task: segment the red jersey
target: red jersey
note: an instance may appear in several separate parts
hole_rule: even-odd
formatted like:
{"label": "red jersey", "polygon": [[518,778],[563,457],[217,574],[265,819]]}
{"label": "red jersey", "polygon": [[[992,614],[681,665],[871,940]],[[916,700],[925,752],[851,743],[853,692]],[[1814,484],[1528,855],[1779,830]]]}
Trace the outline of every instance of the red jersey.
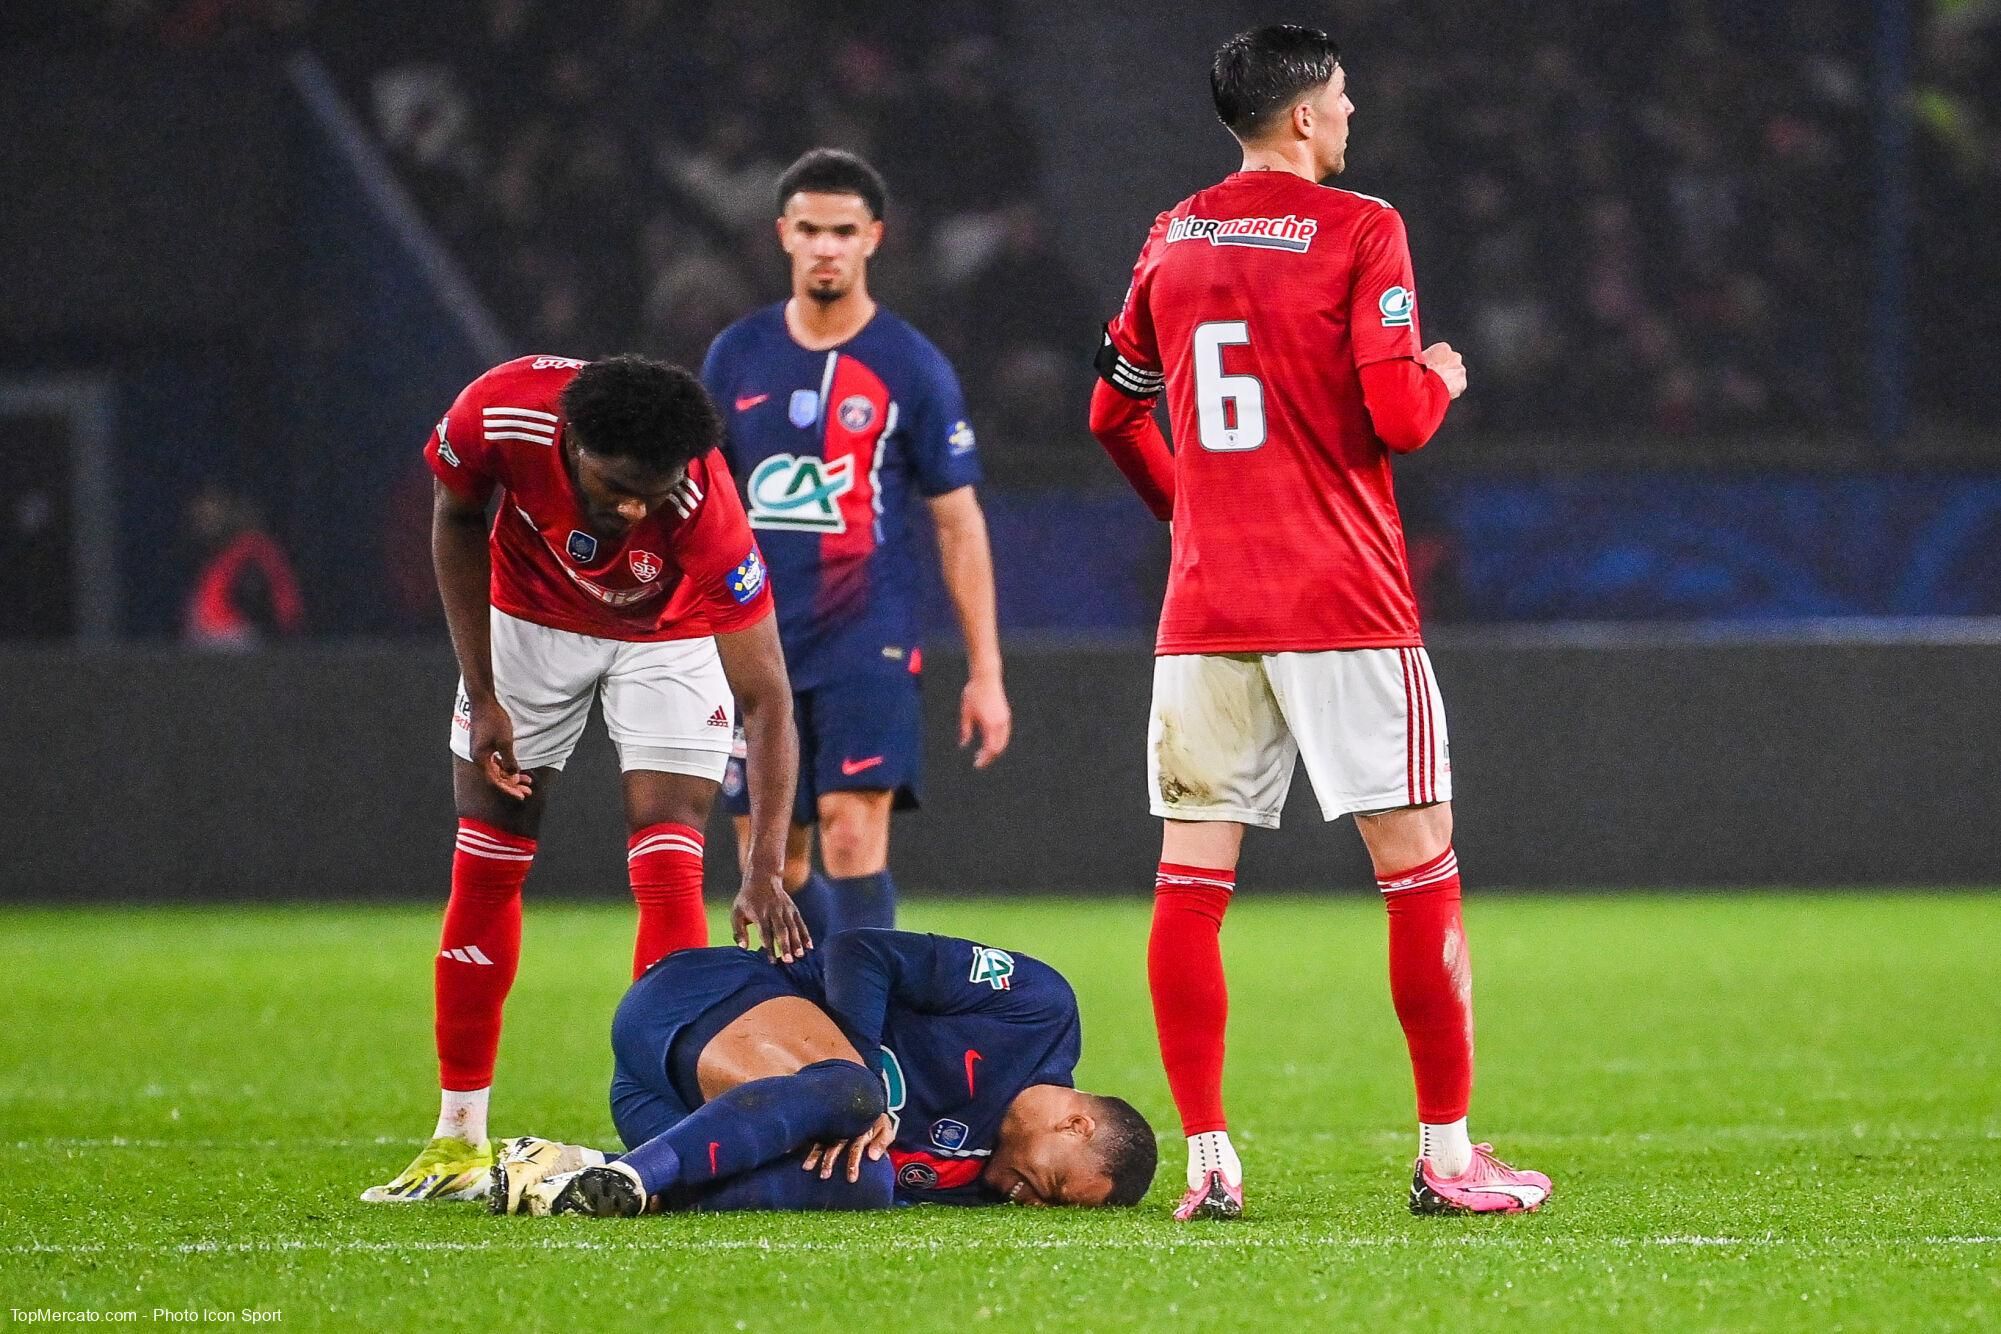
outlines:
{"label": "red jersey", "polygon": [[664,641],[742,630],[770,612],[772,601],[765,565],[726,465],[716,449],[694,459],[671,500],[618,539],[591,532],[563,456],[560,394],[585,362],[562,357],[521,357],[490,370],[462,391],[427,443],[425,457],[439,481],[467,500],[483,504],[497,485],[503,492],[490,536],[492,606],[510,616],[561,630],[620,641]]}
{"label": "red jersey", "polygon": [[1377,438],[1364,402],[1359,370],[1370,363],[1419,354],[1413,274],[1403,224],[1388,203],[1274,171],[1236,173],[1159,215],[1141,252],[1124,308],[1108,327],[1110,384],[1135,398],[1167,390],[1175,457],[1171,572],[1156,643],[1157,654],[1300,651],[1420,645],[1421,638],[1386,446]]}

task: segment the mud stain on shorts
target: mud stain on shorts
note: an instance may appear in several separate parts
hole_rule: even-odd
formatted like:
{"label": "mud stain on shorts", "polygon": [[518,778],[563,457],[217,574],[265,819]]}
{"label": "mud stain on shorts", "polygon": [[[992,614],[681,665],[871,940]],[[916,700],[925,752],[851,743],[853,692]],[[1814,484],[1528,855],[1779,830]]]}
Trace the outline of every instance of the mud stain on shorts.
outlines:
{"label": "mud stain on shorts", "polygon": [[1159,791],[1163,802],[1170,805],[1204,804],[1214,801],[1214,787],[1198,775],[1195,760],[1186,743],[1182,728],[1175,718],[1164,715],[1160,721],[1160,734],[1156,746]]}

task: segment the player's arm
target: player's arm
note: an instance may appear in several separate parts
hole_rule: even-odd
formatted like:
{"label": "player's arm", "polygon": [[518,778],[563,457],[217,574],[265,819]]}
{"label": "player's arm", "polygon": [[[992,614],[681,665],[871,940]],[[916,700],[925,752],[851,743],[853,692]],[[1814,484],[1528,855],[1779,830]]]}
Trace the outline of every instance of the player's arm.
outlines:
{"label": "player's arm", "polygon": [[1107,325],[1093,364],[1100,380],[1094,385],[1089,422],[1092,433],[1155,517],[1165,522],[1172,518],[1174,490],[1174,456],[1153,417],[1153,407],[1164,385],[1164,372],[1149,302],[1155,254],[1169,223],[1169,213],[1159,214],[1140,252],[1122,309]]}
{"label": "player's arm", "polygon": [[475,450],[478,417],[468,406],[469,389],[434,432],[425,456],[435,475],[432,538],[434,569],[451,639],[467,694],[470,753],[486,780],[502,793],[523,800],[531,794],[532,776],[521,772],[515,758],[511,720],[495,694],[490,645],[490,563],[487,506],[494,485]]}
{"label": "player's arm", "polygon": [[766,950],[787,963],[804,954],[813,944],[791,896],[782,888],[785,844],[797,780],[798,754],[789,685],[775,615],[767,612],[748,627],[715,635],[722,667],[737,704],[745,732],[750,838],[741,889],[732,909],[732,932],[739,946],[749,948],[748,926],[755,922]]}
{"label": "player's arm", "polygon": [[1395,210],[1386,207],[1368,218],[1357,237],[1355,274],[1349,314],[1352,344],[1365,404],[1377,437],[1394,453],[1410,453],[1426,444],[1441,424],[1448,407],[1466,389],[1466,371],[1460,354],[1442,342],[1420,350],[1413,271],[1404,224]]}
{"label": "player's arm", "polygon": [[[1155,517],[1165,522],[1172,518],[1174,489],[1174,459],[1153,415],[1157,392],[1139,397],[1119,388],[1113,381],[1102,377],[1095,385],[1090,405],[1089,427],[1092,434]],[[1108,338],[1104,347],[1112,347]]]}
{"label": "player's arm", "polygon": [[749,949],[748,925],[756,923],[764,949],[788,963],[813,947],[806,927],[782,882],[785,843],[797,780],[798,756],[791,696],[766,565],[749,527],[740,498],[719,451],[712,450],[689,468],[699,507],[677,541],[684,572],[699,590],[727,681],[735,697],[745,733],[750,815],[742,886],[732,908],[732,931],[738,945]]}
{"label": "player's arm", "polygon": [[891,1000],[909,1010],[934,1016],[994,1011],[1032,1022],[1074,1008],[1074,998],[1058,974],[1040,961],[952,937],[870,928],[841,931],[823,944],[826,1006],[854,1038],[872,1053],[878,1049]]}
{"label": "player's arm", "polygon": [[1003,684],[996,611],[993,562],[985,519],[973,487],[982,479],[974,435],[957,375],[943,355],[924,343],[915,358],[914,383],[910,386],[908,426],[902,435],[920,492],[926,497],[935,526],[943,581],[953,603],[968,654],[968,681],[961,694],[958,743],[963,748],[979,737],[974,767],[985,768],[1007,748],[1012,731],[1011,711]]}
{"label": "player's arm", "polygon": [[987,527],[973,486],[967,484],[927,501],[935,524],[942,579],[952,600],[968,654],[968,680],[961,698],[958,744],[964,749],[977,734],[980,742],[973,764],[984,769],[1006,749],[1011,735],[1011,711],[1003,683],[1003,668],[997,626],[994,570]]}

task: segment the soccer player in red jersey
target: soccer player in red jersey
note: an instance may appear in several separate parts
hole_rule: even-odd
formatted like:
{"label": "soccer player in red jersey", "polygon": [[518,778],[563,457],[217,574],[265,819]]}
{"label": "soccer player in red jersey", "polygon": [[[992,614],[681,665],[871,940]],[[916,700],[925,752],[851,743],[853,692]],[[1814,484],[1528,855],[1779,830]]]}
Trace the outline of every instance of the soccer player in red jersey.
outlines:
{"label": "soccer player in red jersey", "polygon": [[[1234,1217],[1242,1211],[1242,1168],[1228,1138],[1221,1091],[1227,997],[1218,941],[1246,826],[1276,829],[1296,759],[1303,758],[1326,819],[1354,814],[1388,909],[1391,992],[1413,1063],[1421,1135],[1409,1203],[1417,1213],[1533,1210],[1550,1192],[1548,1177],[1510,1168],[1467,1136],[1473,1045],[1469,970],[1452,836],[1451,773],[1444,712],[1421,636],[1391,479],[1391,457],[1423,446],[1467,383],[1461,357],[1444,342],[1420,349],[1414,281],[1401,218],[1385,201],[1319,185],[1344,168],[1351,106],[1335,43],[1316,30],[1281,24],[1236,35],[1215,54],[1210,81],[1218,115],[1243,146],[1242,169],[1159,215],[1138,258],[1130,291],[1100,350],[1090,427],[1159,519],[1172,520],[1172,567],[1158,634],[1147,760],[1152,811],[1166,821],[1147,963],[1163,1060],[1189,1143],[1188,1191],[1176,1217]],[[1171,455],[1150,414],[1164,389],[1177,448]]]}
{"label": "soccer player in red jersey", "polygon": [[495,1153],[485,1125],[503,1010],[520,954],[522,893],[547,799],[598,697],[622,767],[630,881],[639,912],[633,976],[676,949],[705,946],[703,831],[731,753],[735,708],[741,707],[751,765],[751,846],[731,921],[739,945],[755,922],[768,950],[790,961],[812,943],[781,879],[797,767],[791,701],[765,565],[720,452],[721,419],[690,372],[629,355],[588,362],[542,355],[504,363],[468,385],[435,429],[424,454],[436,477],[432,551],[461,677],[451,735],[458,828],[450,896],[434,971],[442,1107],[432,1141],[402,1174],[362,1195],[372,1203],[471,1198],[483,1193]]}

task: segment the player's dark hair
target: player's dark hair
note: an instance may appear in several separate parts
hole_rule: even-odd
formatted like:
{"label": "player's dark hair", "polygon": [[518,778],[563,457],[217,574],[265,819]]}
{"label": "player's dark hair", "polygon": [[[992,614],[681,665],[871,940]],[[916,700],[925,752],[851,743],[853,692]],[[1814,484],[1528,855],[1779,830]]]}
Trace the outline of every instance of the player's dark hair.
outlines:
{"label": "player's dark hair", "polygon": [[1106,1204],[1117,1206],[1135,1205],[1147,1194],[1158,1165],[1158,1142],[1152,1126],[1138,1110],[1125,1100],[1107,1095],[1095,1095],[1096,1130],[1093,1139],[1101,1165],[1114,1184]]}
{"label": "player's dark hair", "polygon": [[888,192],[883,178],[871,164],[857,154],[837,149],[818,148],[807,151],[780,176],[777,188],[777,208],[782,215],[788,200],[798,192],[854,195],[861,199],[874,220],[881,221],[885,215]]}
{"label": "player's dark hair", "polygon": [[1239,140],[1255,139],[1305,95],[1331,81],[1339,61],[1339,46],[1323,31],[1293,24],[1276,24],[1240,32],[1224,43],[1214,55],[1210,77],[1213,100],[1218,117]]}
{"label": "player's dark hair", "polygon": [[560,407],[578,447],[594,455],[628,459],[665,475],[719,444],[723,432],[720,418],[697,377],[682,368],[628,353],[595,360],[582,367],[560,395]]}

